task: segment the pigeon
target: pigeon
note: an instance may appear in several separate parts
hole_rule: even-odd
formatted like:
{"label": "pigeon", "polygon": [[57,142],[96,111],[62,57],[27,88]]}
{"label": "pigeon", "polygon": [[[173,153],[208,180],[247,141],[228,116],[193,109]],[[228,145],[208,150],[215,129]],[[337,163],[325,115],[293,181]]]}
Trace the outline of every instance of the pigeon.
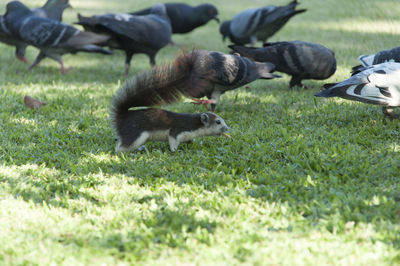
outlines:
{"label": "pigeon", "polygon": [[[201,91],[189,92],[190,96],[196,98],[200,98],[205,96],[210,100],[205,100],[193,99],[195,103],[207,105],[211,103],[211,111],[214,111],[216,106],[218,103],[221,95],[228,91],[241,87],[258,79],[271,79],[281,77],[280,75],[273,74],[275,67],[273,63],[266,63],[254,62],[246,58],[235,55],[226,54],[216,51],[198,50],[194,50],[196,61],[192,74],[200,82],[205,89]],[[196,87],[195,83],[192,87]]]}
{"label": "pigeon", "polygon": [[62,17],[63,13],[66,8],[70,8],[72,6],[69,4],[69,0],[48,0],[43,7],[34,9],[32,11],[35,15],[46,18],[53,19],[60,21],[62,21]]}
{"label": "pigeon", "polygon": [[393,107],[400,107],[400,63],[392,62],[386,62],[380,64],[369,66],[364,70],[339,83],[324,84],[325,90],[314,95],[318,97],[340,97],[345,99],[358,101],[371,104],[381,105],[383,113],[388,116],[394,118],[400,118],[400,115],[393,113]]}
{"label": "pigeon", "polygon": [[292,76],[289,86],[292,88],[295,86],[302,86],[301,81],[304,79],[315,79],[319,80],[326,79],[335,73],[336,69],[336,62],[335,55],[333,51],[319,44],[300,41],[293,41],[291,42],[273,42],[264,44],[264,48],[257,48],[234,45],[229,46],[232,50],[238,53],[242,56],[248,57],[252,60],[260,62],[270,62],[274,64],[276,68],[276,71],[283,72]]}
{"label": "pigeon", "polygon": [[[48,0],[44,6],[40,8],[34,9],[32,10],[36,15],[49,18],[54,19],[61,21],[62,19],[62,14],[65,8],[72,7],[68,3],[69,0]],[[15,54],[18,59],[23,62],[28,63],[28,61],[25,56],[25,52],[26,50],[27,44],[19,40],[12,37],[9,31],[4,24],[3,20],[3,16],[0,16],[0,42],[2,42],[12,46],[15,46],[16,48]]]}
{"label": "pigeon", "polygon": [[[191,6],[187,4],[183,3],[166,3],[165,5],[167,14],[169,18],[171,25],[172,29],[172,33],[183,34],[188,33],[197,28],[204,25],[214,18],[219,24],[218,12],[217,8],[211,4],[203,4],[196,6]],[[146,15],[150,14],[151,8],[145,9],[130,13],[132,15]]]}
{"label": "pigeon", "polygon": [[133,54],[140,53],[144,53],[149,56],[151,66],[155,65],[155,57],[158,51],[170,42],[172,32],[170,23],[166,13],[166,9],[164,4],[156,4],[151,10],[149,15],[138,16],[127,14],[106,14],[89,17],[85,17],[78,14],[78,21],[76,24],[82,25],[86,30],[98,33],[102,33],[113,36],[107,44],[110,48],[124,50],[126,54],[125,67],[125,75],[128,75],[130,64]]}
{"label": "pigeon", "polygon": [[358,59],[361,63],[361,65],[356,66],[352,68],[352,75],[356,74],[364,70],[369,66],[386,62],[400,62],[400,46],[390,49],[381,51],[375,54],[367,55],[362,55],[358,57]]}
{"label": "pigeon", "polygon": [[[216,106],[219,102],[220,96],[226,92],[240,87],[259,79],[271,79],[280,77],[279,75],[273,74],[275,66],[271,63],[254,62],[244,57],[224,53],[216,51],[200,50],[194,50],[189,53],[184,53],[176,57],[173,63],[156,66],[149,70],[139,73],[126,83],[125,87],[130,89],[119,96],[126,98],[130,98],[128,105],[133,106],[151,106],[172,103],[178,100],[182,95],[186,97],[192,98],[195,104],[202,104],[208,107],[211,103],[211,111],[214,111]],[[208,100],[198,99],[206,96]]]}
{"label": "pigeon", "polygon": [[93,52],[105,54],[110,54],[112,53],[95,44],[105,43],[110,37],[88,32],[83,32],[71,26],[55,20],[37,16],[28,8],[19,1],[12,1],[6,5],[6,12],[4,16],[4,24],[10,32],[11,36],[28,44],[36,47],[41,51],[34,62],[29,68],[30,70],[46,57],[52,58],[61,64],[61,71],[64,75],[68,70],[64,66],[61,56],[66,53],[75,53],[80,51],[87,52]]}
{"label": "pigeon", "polygon": [[259,40],[264,42],[283,27],[291,17],[306,11],[306,9],[301,9],[297,10],[295,9],[298,4],[296,0],[294,0],[286,6],[267,6],[259,8],[254,8],[248,9],[238,14],[231,20],[223,22],[220,27],[220,31],[224,41],[227,36],[234,44],[244,45],[250,43],[253,45]]}

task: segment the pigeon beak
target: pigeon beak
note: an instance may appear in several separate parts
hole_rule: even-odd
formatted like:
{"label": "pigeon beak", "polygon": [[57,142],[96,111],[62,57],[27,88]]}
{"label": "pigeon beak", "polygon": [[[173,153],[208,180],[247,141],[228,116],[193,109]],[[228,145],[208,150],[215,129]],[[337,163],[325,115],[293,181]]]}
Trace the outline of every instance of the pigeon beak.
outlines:
{"label": "pigeon beak", "polygon": [[278,78],[282,78],[282,76],[278,74],[269,73],[260,78],[261,79],[269,79]]}
{"label": "pigeon beak", "polygon": [[68,8],[74,9],[72,5],[68,4],[67,7]]}
{"label": "pigeon beak", "polygon": [[212,18],[215,20],[219,23],[220,23],[220,19],[219,19],[218,15],[216,15]]}
{"label": "pigeon beak", "polygon": [[274,78],[282,78],[282,76],[278,74],[273,74]]}
{"label": "pigeon beak", "polygon": [[225,42],[226,36],[224,34],[222,37],[223,42]]}

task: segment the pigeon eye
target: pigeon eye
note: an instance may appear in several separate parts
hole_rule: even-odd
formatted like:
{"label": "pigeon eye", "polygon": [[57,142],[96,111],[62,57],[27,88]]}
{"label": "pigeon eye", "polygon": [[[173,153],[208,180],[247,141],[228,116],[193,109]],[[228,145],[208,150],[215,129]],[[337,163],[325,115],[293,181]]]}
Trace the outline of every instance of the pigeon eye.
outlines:
{"label": "pigeon eye", "polygon": [[216,120],[216,124],[219,124],[217,125],[221,124],[221,121],[220,120]]}

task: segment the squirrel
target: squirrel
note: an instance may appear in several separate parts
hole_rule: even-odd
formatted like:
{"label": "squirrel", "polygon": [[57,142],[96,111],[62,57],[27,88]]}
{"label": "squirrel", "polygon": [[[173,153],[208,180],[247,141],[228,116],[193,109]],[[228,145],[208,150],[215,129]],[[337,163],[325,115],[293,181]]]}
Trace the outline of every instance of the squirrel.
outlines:
{"label": "squirrel", "polygon": [[229,128],[223,119],[214,113],[209,112],[192,114],[171,112],[163,109],[155,108],[129,109],[135,107],[145,107],[172,103],[178,100],[182,95],[189,96],[200,93],[205,90],[208,84],[200,74],[199,76],[196,70],[197,65],[198,53],[194,52],[188,54],[184,54],[176,58],[173,64],[168,64],[161,66],[157,66],[149,70],[139,73],[130,80],[126,81],[113,97],[110,113],[110,120],[117,137],[116,152],[132,151],[137,149],[149,140],[160,141],[168,141],[171,152],[175,152],[179,144],[201,136],[215,136],[222,135],[228,137],[230,136],[225,133]]}

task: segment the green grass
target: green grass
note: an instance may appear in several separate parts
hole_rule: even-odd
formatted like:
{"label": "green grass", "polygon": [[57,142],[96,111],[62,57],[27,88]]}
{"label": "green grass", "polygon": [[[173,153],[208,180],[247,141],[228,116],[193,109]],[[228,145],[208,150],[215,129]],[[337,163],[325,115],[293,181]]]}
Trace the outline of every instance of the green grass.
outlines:
{"label": "green grass", "polygon": [[[397,46],[400,33],[400,5],[394,0],[367,1],[345,0],[302,0],[301,7],[309,10],[292,20],[270,41],[299,40],[321,43],[335,51],[338,63],[337,73],[326,81],[304,81],[310,90],[288,90],[288,75],[281,79],[254,82],[249,89],[241,88],[223,95],[217,110],[231,128],[232,140],[212,137],[197,139],[192,144],[182,144],[176,153],[170,153],[167,143],[146,143],[147,151],[125,154],[114,154],[114,136],[107,119],[111,97],[124,81],[124,54],[118,51],[112,56],[85,54],[63,56],[65,64],[74,68],[63,77],[56,62],[47,59],[31,72],[26,72],[27,66],[15,60],[12,47],[0,44],[0,125],[0,265],[46,265],[53,264],[76,265],[193,265],[232,265],[237,264],[260,265],[387,265],[400,263],[400,181],[400,123],[383,117],[380,107],[337,99],[317,99],[313,96],[325,82],[339,81],[348,78],[350,67],[357,64],[357,56]],[[70,0],[75,10],[66,10],[65,21],[72,23],[78,11],[85,15],[133,10],[152,4],[157,1],[114,1],[98,0],[84,1]],[[193,47],[229,52],[218,33],[218,25],[213,21],[189,34],[172,38],[189,50]],[[229,18],[242,9],[269,4],[285,4],[289,1],[238,1],[222,0],[217,3],[222,20]],[[49,103],[40,110],[28,110],[23,105],[23,97],[26,93]],[[147,57],[141,55],[132,59],[131,74],[150,68]],[[156,58],[159,63],[171,61],[179,52],[178,48],[169,46],[162,50]],[[204,110],[185,101],[165,108],[180,112],[200,112]],[[30,46],[27,56],[31,62],[38,52]],[[43,1],[30,1],[30,6],[39,6]],[[0,11],[4,11],[6,0],[1,0]]]}

